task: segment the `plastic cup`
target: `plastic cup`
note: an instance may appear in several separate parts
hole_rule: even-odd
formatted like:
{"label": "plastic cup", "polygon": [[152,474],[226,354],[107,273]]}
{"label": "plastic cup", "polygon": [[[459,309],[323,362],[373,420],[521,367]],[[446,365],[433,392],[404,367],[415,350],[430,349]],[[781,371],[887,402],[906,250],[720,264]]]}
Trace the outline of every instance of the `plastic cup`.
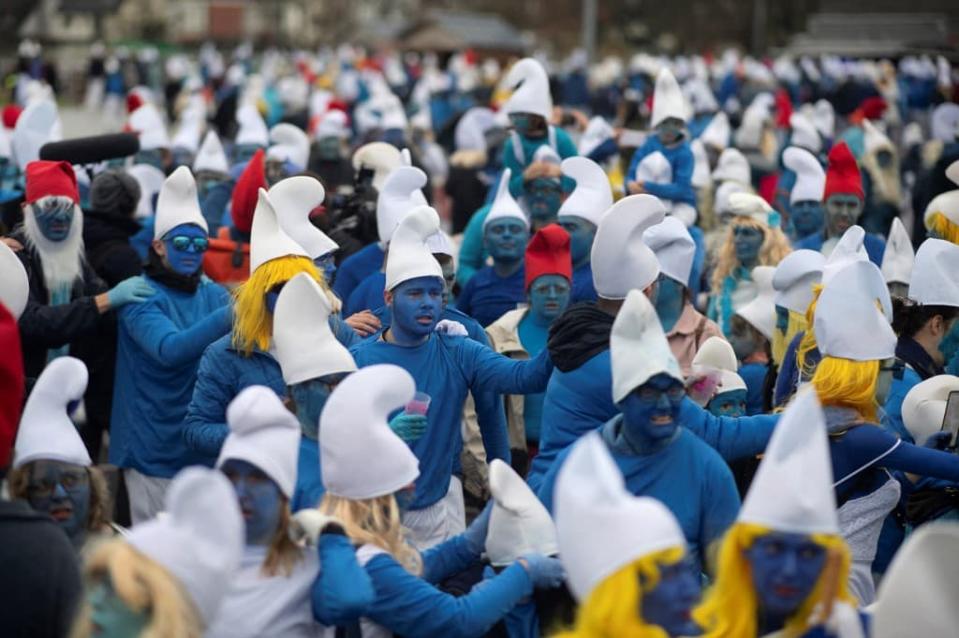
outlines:
{"label": "plastic cup", "polygon": [[427,393],[421,392],[416,392],[413,399],[405,405],[405,414],[414,415],[426,416],[431,402],[431,397]]}

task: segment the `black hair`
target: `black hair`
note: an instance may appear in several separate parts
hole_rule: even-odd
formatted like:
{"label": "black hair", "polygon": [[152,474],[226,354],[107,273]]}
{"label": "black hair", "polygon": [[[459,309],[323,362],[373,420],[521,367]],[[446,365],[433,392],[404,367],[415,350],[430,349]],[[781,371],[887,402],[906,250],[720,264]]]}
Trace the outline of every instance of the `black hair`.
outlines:
{"label": "black hair", "polygon": [[947,322],[959,316],[959,308],[939,305],[923,305],[903,297],[893,296],[892,300],[893,306],[893,318],[892,327],[898,336],[913,337],[931,320],[936,316],[941,316]]}

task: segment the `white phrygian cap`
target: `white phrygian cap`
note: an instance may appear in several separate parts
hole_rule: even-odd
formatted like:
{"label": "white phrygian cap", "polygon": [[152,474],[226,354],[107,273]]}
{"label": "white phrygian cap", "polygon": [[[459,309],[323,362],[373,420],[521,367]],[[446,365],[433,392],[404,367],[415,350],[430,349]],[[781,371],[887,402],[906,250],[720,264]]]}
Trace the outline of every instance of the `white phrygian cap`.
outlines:
{"label": "white phrygian cap", "polygon": [[634,289],[629,292],[613,323],[610,338],[610,353],[612,373],[612,397],[614,402],[619,402],[655,375],[665,374],[681,382],[685,381],[680,367],[670,348],[655,308],[649,300],[641,291]]}
{"label": "white phrygian cap", "polygon": [[850,263],[826,283],[817,303],[814,320],[814,331],[819,351],[824,356],[860,361],[872,361],[889,359],[895,356],[897,338],[890,324],[892,317],[892,308],[888,289],[877,266],[867,260]]}
{"label": "white phrygian cap", "polygon": [[659,262],[661,273],[687,287],[692,269],[695,256],[696,246],[685,224],[675,217],[670,216],[665,218],[662,222],[647,229],[643,235],[644,241],[655,254]]}
{"label": "white phrygian cap", "polygon": [[722,152],[728,147],[731,134],[731,128],[728,117],[723,111],[718,111],[711,119],[709,123],[700,135],[698,139],[704,144],[712,147]]}
{"label": "white phrygian cap", "polygon": [[166,176],[161,170],[150,164],[139,163],[127,168],[126,172],[137,181],[140,188],[140,198],[134,215],[136,219],[144,219],[154,215],[154,196],[158,194],[166,180]]}
{"label": "white phrygian cap", "polygon": [[577,441],[559,471],[556,484],[555,517],[560,554],[571,592],[578,601],[584,601],[599,584],[623,567],[648,554],[677,547],[686,549],[685,537],[674,516],[661,502],[649,497],[635,496],[627,491],[623,477],[598,433],[591,432]]}
{"label": "white phrygian cap", "polygon": [[737,518],[739,522],[757,524],[779,532],[803,534],[840,534],[833,483],[833,473],[824,415],[815,388],[807,387],[800,390],[782,415],[773,433]]}
{"label": "white phrygian cap", "polygon": [[699,189],[709,186],[712,182],[711,173],[708,156],[704,146],[700,139],[695,139],[690,144],[691,151],[693,155],[694,167],[691,179],[691,183],[694,188]]}
{"label": "white phrygian cap", "polygon": [[160,190],[157,200],[153,239],[162,239],[171,229],[184,224],[191,224],[202,228],[204,232],[208,232],[208,224],[201,211],[198,196],[196,182],[190,169],[185,166],[180,166],[165,180]]}
{"label": "white phrygian cap", "polygon": [[539,115],[548,121],[552,114],[552,100],[550,91],[548,75],[540,62],[533,58],[524,58],[512,66],[506,76],[502,86],[507,89],[513,89],[512,93],[501,109],[507,114],[522,113],[530,113]]}
{"label": "white phrygian cap", "polygon": [[558,216],[573,216],[578,217],[598,226],[603,215],[613,204],[613,196],[611,186],[604,170],[596,163],[585,157],[576,156],[563,160],[561,167],[563,174],[575,180],[575,188],[568,198],[564,201],[558,212]]}
{"label": "white phrygian cap", "polygon": [[138,134],[140,151],[169,148],[170,142],[164,121],[158,109],[152,103],[145,103],[129,115],[128,125],[131,130]]}
{"label": "white phrygian cap", "polygon": [[492,566],[499,567],[510,565],[524,555],[534,553],[550,556],[558,553],[555,526],[549,512],[523,479],[507,463],[495,458],[489,465],[489,486],[493,502],[485,545],[486,554]]}
{"label": "white phrygian cap", "polygon": [[236,120],[238,124],[238,129],[235,138],[235,145],[253,145],[265,148],[269,143],[269,132],[265,122],[256,107],[251,104],[244,104],[237,109],[236,116]]}
{"label": "white phrygian cap", "polygon": [[726,148],[720,155],[715,169],[713,170],[712,177],[714,181],[723,181],[730,180],[746,186],[751,185],[751,170],[748,161],[742,153],[742,152],[734,148]]}
{"label": "white phrygian cap", "polygon": [[791,145],[807,150],[813,153],[819,153],[822,149],[822,141],[819,132],[812,121],[800,112],[795,112],[790,115],[789,123],[791,130]]}
{"label": "white phrygian cap", "polygon": [[912,277],[909,289],[909,297],[918,303],[929,306],[933,305],[955,307],[959,307],[959,246],[947,241],[931,238],[923,242],[916,253],[912,273]]}
{"label": "white phrygian cap", "polygon": [[823,265],[823,270],[821,282],[825,286],[836,275],[850,264],[863,261],[868,261],[868,255],[865,250],[864,245],[865,232],[863,228],[857,225],[853,225],[844,232]]}
{"label": "white phrygian cap", "polygon": [[354,171],[358,171],[362,168],[368,168],[373,170],[372,185],[380,192],[386,179],[396,168],[402,165],[401,155],[399,149],[392,145],[384,142],[372,142],[359,147],[354,153],[351,160]]}
{"label": "white phrygian cap", "polygon": [[826,259],[821,252],[807,249],[799,249],[786,256],[776,268],[772,283],[776,293],[774,301],[776,305],[797,313],[804,314],[813,298],[813,286],[821,282],[823,269]]}
{"label": "white phrygian cap", "polygon": [[913,263],[915,259],[915,251],[912,245],[911,239],[900,218],[896,217],[892,223],[887,240],[881,266],[881,271],[887,283],[896,283],[909,284],[913,268]]}
{"label": "white phrygian cap", "polygon": [[654,282],[660,273],[659,262],[652,250],[643,242],[643,234],[648,228],[661,222],[665,217],[665,209],[660,199],[648,194],[626,196],[614,204],[601,218],[591,250],[591,261],[594,286],[599,297],[615,300],[624,299],[631,289],[643,290]]}
{"label": "white phrygian cap", "polygon": [[329,318],[333,311],[329,296],[308,273],[299,273],[284,286],[278,297],[274,311],[273,332],[276,359],[280,365],[285,383],[291,385],[333,374],[354,372],[357,367],[351,354],[336,338],[329,325]]}
{"label": "white phrygian cap", "polygon": [[785,166],[796,174],[796,180],[790,193],[790,204],[802,201],[809,201],[822,202],[825,186],[826,174],[819,160],[808,150],[794,146],[790,146],[783,152],[783,162]]}
{"label": "white phrygian cap", "polygon": [[308,136],[303,130],[296,126],[288,123],[281,123],[274,126],[268,133],[272,144],[267,151],[267,159],[290,163],[302,170],[307,167],[310,149],[310,141]]}
{"label": "white phrygian cap", "polygon": [[281,228],[278,218],[267,191],[260,187],[251,228],[250,255],[250,273],[254,272],[259,266],[271,260],[282,257],[291,256],[309,257],[304,248]]}
{"label": "white phrygian cap", "polygon": [[39,376],[28,398],[22,414],[14,448],[13,465],[15,469],[35,460],[51,460],[89,467],[92,462],[78,431],[69,414],[70,404],[81,401],[86,390],[89,376],[86,365],[77,358],[62,356],[51,361]]}
{"label": "white phrygian cap", "polygon": [[405,281],[421,277],[434,277],[443,278],[442,268],[434,256],[428,242],[429,237],[439,231],[439,217],[435,210],[427,206],[418,206],[407,213],[401,220],[393,234],[388,254],[386,258],[385,280],[385,290],[391,290]]}
{"label": "white phrygian cap", "polygon": [[28,163],[39,159],[39,152],[41,147],[48,142],[56,140],[60,120],[55,102],[50,99],[43,99],[27,105],[18,118],[11,137],[11,144],[13,155],[21,171],[25,171]]}
{"label": "white phrygian cap", "polygon": [[650,125],[653,129],[667,118],[675,118],[685,122],[689,119],[689,109],[682,91],[676,79],[668,68],[663,67],[659,72],[656,79],[653,98],[653,104]]}
{"label": "white phrygian cap", "polygon": [[484,230],[490,223],[508,218],[520,221],[527,229],[531,226],[526,214],[512,195],[509,188],[511,173],[510,168],[504,168],[498,184],[496,195],[490,206],[489,211],[483,223]]}
{"label": "white phrygian cap", "polygon": [[402,218],[414,208],[421,205],[425,205],[425,199],[421,190],[427,184],[427,175],[420,169],[415,167],[400,165],[389,174],[379,189],[376,211],[378,234],[380,241],[385,244],[390,241],[394,231]]}
{"label": "white phrygian cap", "polygon": [[325,191],[319,180],[309,176],[300,175],[286,178],[276,183],[269,189],[268,194],[275,211],[281,229],[303,247],[311,259],[315,260],[338,249],[338,244],[330,238],[310,221],[310,213],[324,202]]}
{"label": "white phrygian cap", "polygon": [[752,279],[757,288],[757,296],[734,313],[744,319],[768,340],[772,342],[776,323],[775,292],[773,281],[776,268],[772,266],[756,266],[751,273]]}
{"label": "white phrygian cap", "polygon": [[903,423],[907,431],[911,434],[916,445],[922,446],[932,434],[940,431],[943,421],[949,396],[953,392],[959,392],[959,377],[943,374],[934,376],[914,386],[907,394],[902,403],[901,411]]}
{"label": "white phrygian cap", "polygon": [[[924,222],[927,228],[930,228],[931,218],[937,213],[944,215],[952,224],[959,225],[959,189],[955,189],[940,194],[933,198],[928,204],[924,213]],[[946,176],[955,184],[959,185],[959,159],[949,165],[945,172]]]}
{"label": "white phrygian cap", "polygon": [[0,280],[0,302],[11,314],[15,320],[19,319],[27,303],[29,295],[29,280],[25,269],[22,263],[15,253],[4,243],[0,242]]}
{"label": "white phrygian cap", "polygon": [[202,171],[210,171],[225,174],[229,173],[229,163],[221,142],[215,130],[211,129],[207,131],[192,166],[194,173]]}

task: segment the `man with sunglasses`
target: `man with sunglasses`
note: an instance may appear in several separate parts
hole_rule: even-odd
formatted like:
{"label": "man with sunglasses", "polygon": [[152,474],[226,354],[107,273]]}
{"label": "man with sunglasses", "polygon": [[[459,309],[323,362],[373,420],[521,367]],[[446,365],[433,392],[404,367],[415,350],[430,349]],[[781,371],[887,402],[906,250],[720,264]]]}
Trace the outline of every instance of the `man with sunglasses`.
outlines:
{"label": "man with sunglasses", "polygon": [[120,311],[116,378],[111,425],[110,462],[123,469],[130,498],[132,523],[152,518],[163,506],[163,498],[170,479],[182,468],[202,460],[184,446],[181,429],[192,394],[202,353],[207,346],[229,332],[232,324],[232,309],[227,291],[202,275],[203,256],[208,247],[207,224],[200,210],[195,179],[188,168],[180,167],[164,183],[158,198],[153,240],[144,269],[145,279],[157,292],[148,302]]}

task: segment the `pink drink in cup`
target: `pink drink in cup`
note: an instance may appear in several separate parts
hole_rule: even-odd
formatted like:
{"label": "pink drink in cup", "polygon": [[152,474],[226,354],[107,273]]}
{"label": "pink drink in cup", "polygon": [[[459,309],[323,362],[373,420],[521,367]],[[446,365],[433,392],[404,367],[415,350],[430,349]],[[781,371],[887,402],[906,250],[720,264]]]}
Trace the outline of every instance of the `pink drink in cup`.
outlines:
{"label": "pink drink in cup", "polygon": [[405,405],[405,414],[414,415],[426,416],[431,402],[431,396],[423,392],[416,392],[413,399]]}

